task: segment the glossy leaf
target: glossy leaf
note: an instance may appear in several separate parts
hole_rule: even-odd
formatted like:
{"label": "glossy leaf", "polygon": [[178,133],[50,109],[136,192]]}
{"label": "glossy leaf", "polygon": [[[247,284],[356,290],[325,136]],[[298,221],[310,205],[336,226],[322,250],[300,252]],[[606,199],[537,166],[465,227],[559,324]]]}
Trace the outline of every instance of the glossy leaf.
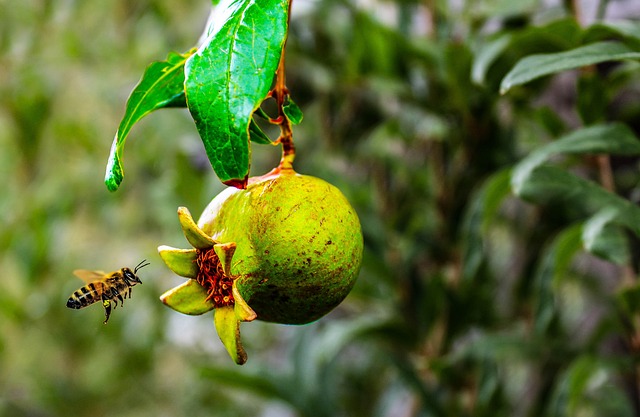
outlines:
{"label": "glossy leaf", "polygon": [[505,94],[509,89],[515,86],[524,84],[535,79],[548,75],[585,66],[603,62],[630,59],[640,59],[640,52],[634,51],[620,42],[599,42],[562,52],[532,55],[521,59],[503,79],[500,88],[501,94]]}
{"label": "glossy leaf", "polygon": [[252,115],[268,94],[279,62],[287,32],[288,1],[284,0],[223,0],[216,6],[214,19],[208,30],[209,36],[200,48],[187,62],[185,67],[187,104],[202,140],[208,157],[215,172],[222,182],[245,182],[249,172],[250,158],[249,126]]}
{"label": "glossy leaf", "polygon": [[108,160],[105,177],[105,184],[110,191],[116,191],[123,180],[124,172],[122,158],[126,139],[134,124],[151,112],[164,107],[177,107],[185,105],[184,82],[184,66],[187,59],[194,51],[190,51],[184,54],[170,53],[165,61],[154,62],[148,66],[139,82],[130,95],[126,105],[125,114],[121,121],[113,142]]}
{"label": "glossy leaf", "polygon": [[294,125],[301,123],[303,116],[302,110],[298,106],[293,100],[289,97],[287,101],[283,106],[282,110],[289,121]]}
{"label": "glossy leaf", "polygon": [[249,136],[251,141],[255,143],[262,144],[271,144],[272,142],[268,136],[262,129],[255,121],[254,118],[251,118],[249,128]]}
{"label": "glossy leaf", "polygon": [[479,85],[492,85],[499,82],[501,78],[508,72],[509,68],[497,65],[497,61],[505,59],[503,65],[531,54],[540,53],[552,53],[569,50],[580,45],[583,30],[572,17],[552,21],[542,26],[532,26],[517,30],[511,30],[499,32],[482,43],[476,50],[474,54],[471,77],[473,82]]}

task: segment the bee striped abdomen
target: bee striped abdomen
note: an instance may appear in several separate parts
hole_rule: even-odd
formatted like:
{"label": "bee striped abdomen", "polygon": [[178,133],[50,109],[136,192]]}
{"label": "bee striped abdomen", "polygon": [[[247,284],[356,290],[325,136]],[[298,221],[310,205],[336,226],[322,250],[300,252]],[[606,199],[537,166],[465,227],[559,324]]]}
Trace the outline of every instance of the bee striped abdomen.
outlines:
{"label": "bee striped abdomen", "polygon": [[102,299],[101,295],[104,289],[103,287],[103,283],[99,282],[94,282],[82,287],[73,293],[69,298],[67,302],[67,307],[70,308],[78,309],[86,307]]}

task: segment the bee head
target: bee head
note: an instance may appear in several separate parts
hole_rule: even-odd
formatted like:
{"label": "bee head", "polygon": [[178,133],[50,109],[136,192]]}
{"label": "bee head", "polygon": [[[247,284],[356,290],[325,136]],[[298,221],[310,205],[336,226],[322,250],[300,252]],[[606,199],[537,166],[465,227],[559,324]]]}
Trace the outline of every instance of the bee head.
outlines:
{"label": "bee head", "polygon": [[132,272],[130,268],[123,268],[122,272],[125,279],[129,285],[142,284],[141,280],[136,275],[139,269],[149,265],[149,263],[144,263],[147,261],[145,260],[144,260],[138,264]]}

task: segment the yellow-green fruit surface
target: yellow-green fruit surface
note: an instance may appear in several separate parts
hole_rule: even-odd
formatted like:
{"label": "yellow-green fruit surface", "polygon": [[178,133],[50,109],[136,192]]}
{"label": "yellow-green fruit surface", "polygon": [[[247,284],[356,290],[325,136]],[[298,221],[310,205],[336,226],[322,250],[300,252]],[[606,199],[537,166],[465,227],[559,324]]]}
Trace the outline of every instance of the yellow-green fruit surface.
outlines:
{"label": "yellow-green fruit surface", "polygon": [[217,195],[204,211],[198,223],[199,227],[219,243],[236,242],[236,251],[232,259],[231,275],[236,277],[239,292],[260,320],[289,324],[304,324],[318,319],[336,307],[348,294],[356,281],[362,260],[363,242],[360,224],[357,215],[339,189],[316,177],[297,174],[290,169],[282,170],[280,174],[250,181],[246,190],[230,188]]}

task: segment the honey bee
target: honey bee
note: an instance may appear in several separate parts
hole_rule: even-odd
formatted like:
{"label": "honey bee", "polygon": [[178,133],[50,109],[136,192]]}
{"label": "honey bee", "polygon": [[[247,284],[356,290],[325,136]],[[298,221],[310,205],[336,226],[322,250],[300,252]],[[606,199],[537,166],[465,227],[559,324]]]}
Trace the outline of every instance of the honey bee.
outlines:
{"label": "honey bee", "polygon": [[73,309],[80,309],[88,306],[96,302],[101,301],[105,311],[105,316],[104,325],[108,322],[111,311],[112,301],[117,306],[119,300],[122,306],[125,298],[131,298],[131,290],[134,285],[142,283],[136,274],[140,269],[148,265],[145,259],[135,267],[133,271],[128,266],[121,269],[110,273],[105,273],[101,271],[77,270],[73,272],[77,277],[88,283],[76,291],[68,298],[66,306]]}

